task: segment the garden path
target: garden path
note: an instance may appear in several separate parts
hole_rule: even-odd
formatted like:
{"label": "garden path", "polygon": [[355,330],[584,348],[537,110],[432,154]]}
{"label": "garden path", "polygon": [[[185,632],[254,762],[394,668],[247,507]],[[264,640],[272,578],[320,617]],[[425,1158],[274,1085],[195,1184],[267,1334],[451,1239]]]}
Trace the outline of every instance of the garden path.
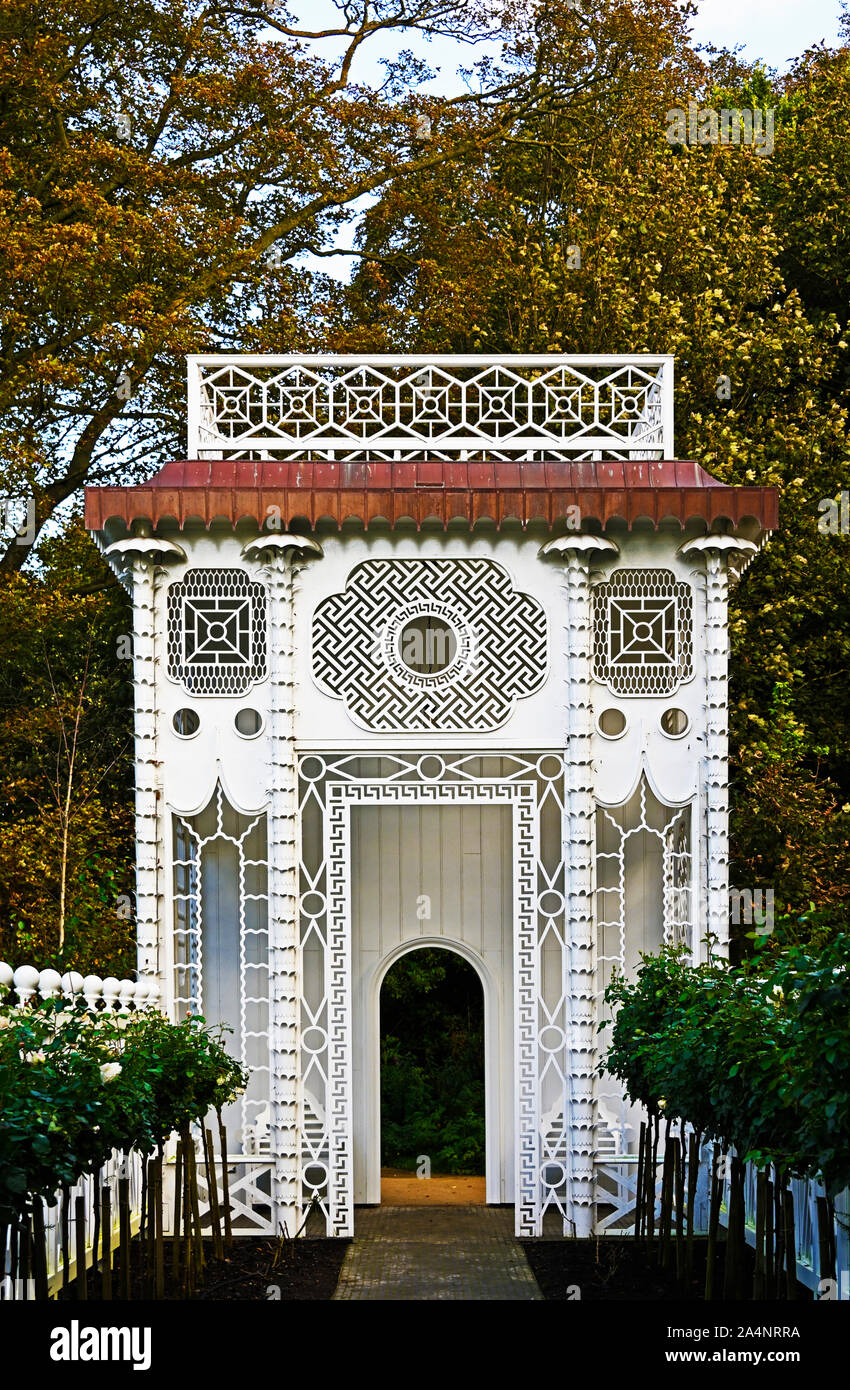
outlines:
{"label": "garden path", "polygon": [[334,1300],[417,1300],[533,1301],[543,1298],[521,1247],[513,1235],[514,1209],[482,1206],[419,1207],[384,1206],[356,1209],[354,1239],[345,1258]]}

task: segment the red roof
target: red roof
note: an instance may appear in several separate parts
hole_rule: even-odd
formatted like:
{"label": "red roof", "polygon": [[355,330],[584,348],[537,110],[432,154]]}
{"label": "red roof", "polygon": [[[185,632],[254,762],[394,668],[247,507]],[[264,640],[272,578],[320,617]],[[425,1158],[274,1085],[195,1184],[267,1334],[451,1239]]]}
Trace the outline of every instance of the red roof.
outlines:
{"label": "red roof", "polygon": [[297,519],[313,525],[327,517],[339,525],[353,517],[366,527],[379,517],[393,526],[402,519],[412,519],[418,528],[426,519],[436,518],[444,525],[459,517],[471,526],[480,520],[544,523],[550,528],[575,514],[567,509],[578,507],[582,522],[592,519],[604,524],[619,517],[630,526],[637,518],[650,518],[656,526],[666,518],[675,518],[682,526],[697,517],[709,525],[723,518],[736,526],[749,517],[767,531],[778,525],[778,493],[770,487],[730,487],[717,481],[694,461],[644,460],[513,462],[424,461],[322,462],[219,459],[171,462],[147,483],[125,487],[86,487],[86,527],[100,531],[110,519],[159,521],[174,517],[181,528],[190,519],[198,518],[207,526],[220,517],[233,525],[245,516],[263,524],[271,507],[279,508],[283,527]]}

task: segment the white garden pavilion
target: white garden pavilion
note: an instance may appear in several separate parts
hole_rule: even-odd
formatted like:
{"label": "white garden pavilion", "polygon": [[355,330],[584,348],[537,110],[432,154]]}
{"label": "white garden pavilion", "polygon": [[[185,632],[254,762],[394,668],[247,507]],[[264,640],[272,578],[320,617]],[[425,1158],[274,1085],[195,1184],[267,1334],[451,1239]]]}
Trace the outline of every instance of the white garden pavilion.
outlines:
{"label": "white garden pavilion", "polygon": [[230,1044],[251,1070],[250,1088],[230,1117],[237,1230],[295,1232],[312,1200],[322,1208],[330,1235],[352,1234],[355,1204],[380,1202],[379,997],[384,974],[403,953],[427,944],[457,951],[479,972],[485,1000],[487,1202],[515,1205],[517,1235],[540,1235],[547,1212],[567,1234],[587,1235],[629,1208],[626,1155],[635,1151],[635,1117],[598,1066],[601,997],[614,969],[634,970],[640,952],[684,940],[698,959],[704,936],[727,937],[727,588],[777,522],[772,489],[724,487],[693,462],[674,461],[672,361],[669,357],[202,357],[189,360],[189,455],[141,486],[87,489],[87,524],[134,599],[139,974],[154,978],[172,1015],[196,1011],[233,1028]]}

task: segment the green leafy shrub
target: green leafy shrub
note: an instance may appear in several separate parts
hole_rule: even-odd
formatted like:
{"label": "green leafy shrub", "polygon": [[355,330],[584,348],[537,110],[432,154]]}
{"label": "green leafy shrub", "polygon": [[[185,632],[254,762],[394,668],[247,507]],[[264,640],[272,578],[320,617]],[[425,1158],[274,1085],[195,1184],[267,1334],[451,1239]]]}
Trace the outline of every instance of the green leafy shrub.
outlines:
{"label": "green leafy shrub", "polygon": [[0,1221],[22,1211],[30,1194],[52,1201],[57,1190],[101,1166],[114,1150],[151,1152],[173,1132],[230,1102],[244,1087],[248,1078],[200,1016],[174,1024],[152,1010],[131,1014],[93,1012],[83,1001],[46,1000],[24,1005],[0,1004],[0,1108],[4,1116],[0,1134]]}

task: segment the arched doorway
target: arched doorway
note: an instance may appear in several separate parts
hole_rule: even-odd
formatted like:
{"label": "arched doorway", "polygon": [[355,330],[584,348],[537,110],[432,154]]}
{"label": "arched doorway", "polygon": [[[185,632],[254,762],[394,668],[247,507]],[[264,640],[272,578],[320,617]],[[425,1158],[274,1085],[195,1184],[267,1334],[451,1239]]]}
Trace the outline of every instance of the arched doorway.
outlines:
{"label": "arched doorway", "polygon": [[409,950],[400,955],[385,972],[380,990],[380,1117],[381,1201],[402,1204],[464,1204],[485,1202],[486,1147],[485,1004],[481,978],[473,965],[455,950],[432,946]]}

